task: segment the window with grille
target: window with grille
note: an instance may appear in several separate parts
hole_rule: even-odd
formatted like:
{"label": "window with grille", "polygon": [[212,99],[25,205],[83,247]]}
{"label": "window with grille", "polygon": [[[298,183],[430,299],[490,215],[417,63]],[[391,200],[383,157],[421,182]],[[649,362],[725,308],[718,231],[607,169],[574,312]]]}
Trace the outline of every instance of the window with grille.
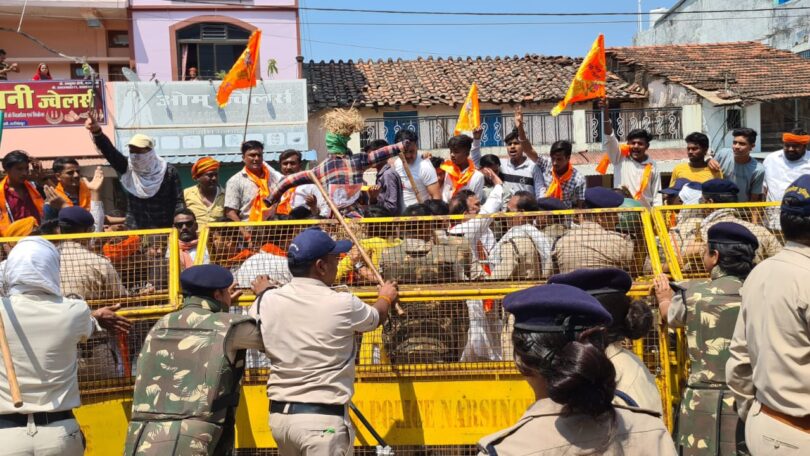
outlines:
{"label": "window with grille", "polygon": [[[228,71],[241,54],[248,40],[250,32],[243,28],[228,23],[211,23],[206,22],[190,25],[181,29],[176,32],[178,73],[175,77],[179,80],[187,80],[196,78],[203,80],[219,79],[222,73]],[[193,72],[192,68],[196,69],[196,74]]]}

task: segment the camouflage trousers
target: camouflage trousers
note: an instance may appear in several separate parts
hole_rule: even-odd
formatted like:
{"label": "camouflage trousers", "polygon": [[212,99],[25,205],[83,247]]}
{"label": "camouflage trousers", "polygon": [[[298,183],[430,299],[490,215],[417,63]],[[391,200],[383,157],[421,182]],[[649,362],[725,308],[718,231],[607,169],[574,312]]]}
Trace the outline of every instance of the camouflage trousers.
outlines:
{"label": "camouflage trousers", "polygon": [[231,428],[230,437],[223,435],[223,427],[217,424],[195,419],[185,419],[181,420],[151,421],[130,421],[128,428],[124,456],[162,456],[166,455],[181,456],[223,456],[233,454],[233,432]]}
{"label": "camouflage trousers", "polygon": [[678,417],[676,438],[679,454],[684,455],[717,455],[728,456],[749,454],[745,445],[744,426],[734,408],[734,399],[729,389],[719,389],[697,388],[686,386]]}

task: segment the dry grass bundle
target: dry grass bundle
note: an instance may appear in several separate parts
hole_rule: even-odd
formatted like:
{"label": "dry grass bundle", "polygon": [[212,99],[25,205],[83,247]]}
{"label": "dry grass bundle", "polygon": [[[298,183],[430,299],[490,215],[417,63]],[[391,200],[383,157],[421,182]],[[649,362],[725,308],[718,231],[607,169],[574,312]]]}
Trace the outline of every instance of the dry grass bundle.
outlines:
{"label": "dry grass bundle", "polygon": [[360,132],[364,126],[364,121],[358,110],[354,108],[344,109],[336,108],[323,115],[323,127],[329,132],[344,136],[349,136],[356,132]]}

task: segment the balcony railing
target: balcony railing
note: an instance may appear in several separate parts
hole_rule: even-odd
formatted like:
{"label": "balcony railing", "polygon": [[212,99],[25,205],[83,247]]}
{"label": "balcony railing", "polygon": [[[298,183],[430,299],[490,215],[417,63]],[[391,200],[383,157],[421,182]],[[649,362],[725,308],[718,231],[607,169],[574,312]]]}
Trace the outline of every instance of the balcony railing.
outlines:
{"label": "balcony railing", "polygon": [[[682,126],[682,110],[679,106],[669,108],[621,109],[608,110],[611,119],[615,134],[619,140],[624,140],[627,133],[633,129],[642,128],[650,132],[656,141],[683,139]],[[586,114],[588,142],[597,143],[602,141],[602,111],[588,111]]]}
{"label": "balcony railing", "polygon": [[[419,136],[419,148],[423,150],[446,149],[447,140],[452,137],[457,120],[456,116],[417,116],[413,117],[399,117],[366,119],[365,128],[361,135],[361,147],[376,139],[384,139],[393,144],[396,133],[404,128],[413,131]],[[565,112],[554,118],[548,113],[524,113],[524,122],[527,135],[531,142],[538,145],[550,144],[558,140],[573,140],[573,124],[571,112]],[[514,117],[512,113],[482,114],[481,119],[483,130],[482,147],[504,147],[504,137],[514,128]]]}

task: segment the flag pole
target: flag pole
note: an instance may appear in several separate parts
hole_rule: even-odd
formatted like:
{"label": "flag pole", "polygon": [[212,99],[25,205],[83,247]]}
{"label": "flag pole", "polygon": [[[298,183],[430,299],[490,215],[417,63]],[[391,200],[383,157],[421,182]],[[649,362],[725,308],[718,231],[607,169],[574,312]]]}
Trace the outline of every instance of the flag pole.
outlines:
{"label": "flag pole", "polygon": [[246,138],[249,120],[251,106],[252,104],[252,91],[253,87],[252,84],[249,88],[249,93],[247,110],[244,129],[243,134],[243,138],[242,143],[246,142]]}

